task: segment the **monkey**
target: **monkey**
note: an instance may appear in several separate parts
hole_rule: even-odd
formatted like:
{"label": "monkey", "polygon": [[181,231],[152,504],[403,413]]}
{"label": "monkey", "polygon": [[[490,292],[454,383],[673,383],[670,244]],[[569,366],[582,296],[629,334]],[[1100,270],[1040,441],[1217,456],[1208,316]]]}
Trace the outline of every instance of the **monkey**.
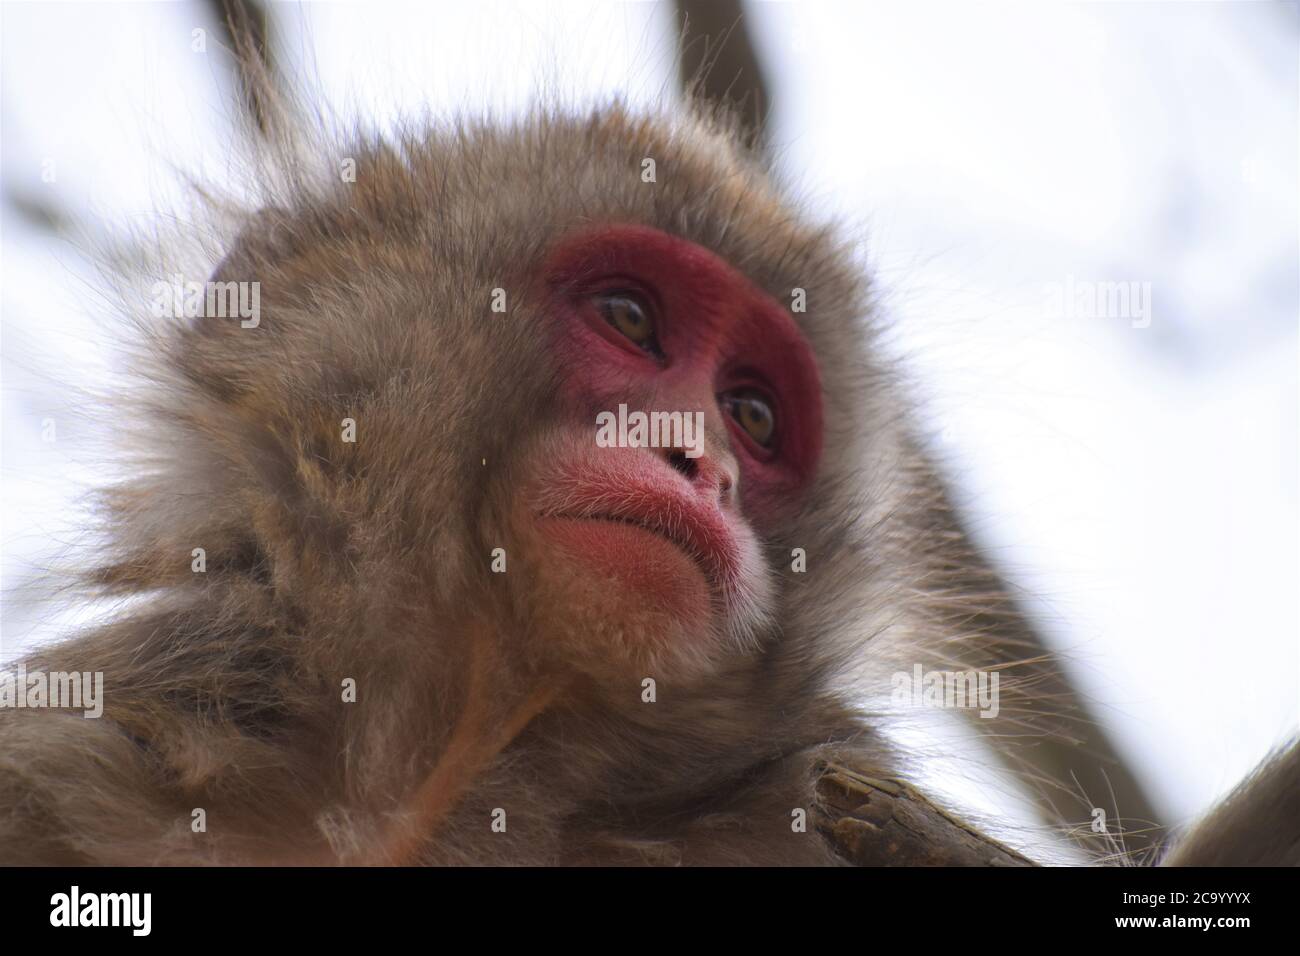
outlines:
{"label": "monkey", "polygon": [[[208,289],[256,288],[257,316],[198,313],[147,323],[143,418],[150,424],[134,479],[104,492],[108,542],[85,585],[124,604],[115,618],[28,656],[27,672],[103,674],[102,718],[50,708],[0,709],[0,861],[8,864],[841,865],[847,856],[826,829],[799,823],[824,803],[816,784],[827,764],[848,763],[875,779],[903,774],[907,761],[884,738],[861,696],[913,664],[963,669],[1019,625],[993,578],[954,522],[895,370],[880,354],[871,287],[837,228],[807,220],[718,112],[635,111],[616,103],[584,112],[542,107],[519,121],[408,125],[387,136],[357,132],[336,140],[302,131],[272,138],[256,203],[220,211],[230,235],[207,279]],[[597,441],[603,425],[637,416],[660,425],[656,440]],[[1235,850],[1194,835],[1180,861],[1232,861]],[[999,658],[1014,678],[1014,646]]]}

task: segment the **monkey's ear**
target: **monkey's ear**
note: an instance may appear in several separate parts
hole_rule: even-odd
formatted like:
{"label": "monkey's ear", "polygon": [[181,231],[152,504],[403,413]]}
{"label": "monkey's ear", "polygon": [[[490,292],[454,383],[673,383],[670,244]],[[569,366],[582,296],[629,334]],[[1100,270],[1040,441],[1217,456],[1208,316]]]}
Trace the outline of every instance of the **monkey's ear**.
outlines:
{"label": "monkey's ear", "polygon": [[244,224],[225,255],[213,270],[210,282],[247,282],[260,281],[265,274],[298,253],[294,230],[289,224],[289,217],[284,211],[275,207],[267,207],[252,214]]}
{"label": "monkey's ear", "polygon": [[173,343],[171,364],[201,392],[222,402],[233,401],[255,387],[257,353],[274,324],[266,320],[270,296],[262,294],[280,282],[286,266],[302,253],[286,213],[271,206],[248,217],[227,252],[210,274],[199,310],[188,319]]}

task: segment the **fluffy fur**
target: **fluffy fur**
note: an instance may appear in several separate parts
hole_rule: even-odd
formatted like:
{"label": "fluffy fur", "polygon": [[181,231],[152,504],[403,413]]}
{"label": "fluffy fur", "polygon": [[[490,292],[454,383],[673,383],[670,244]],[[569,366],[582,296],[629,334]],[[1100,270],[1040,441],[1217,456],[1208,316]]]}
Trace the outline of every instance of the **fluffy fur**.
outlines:
{"label": "fluffy fur", "polygon": [[[212,279],[261,282],[261,324],[246,330],[231,318],[147,322],[152,390],[143,410],[152,440],[133,481],[106,493],[111,549],[90,580],[103,593],[141,598],[115,621],[35,655],[28,669],[102,671],[107,679],[103,720],[54,711],[0,711],[0,859],[11,862],[837,863],[821,835],[791,830],[791,810],[811,806],[817,762],[843,755],[885,774],[900,770],[863,715],[862,696],[885,694],[894,669],[1006,664],[1023,623],[962,536],[913,434],[890,369],[875,354],[870,292],[833,229],[806,223],[717,119],[631,113],[614,106],[587,114],[540,110],[526,121],[413,126],[394,137],[326,137],[312,124],[287,127],[258,161],[257,198],[247,210],[216,202],[211,228],[228,230]],[[566,231],[607,222],[645,224],[712,250],[780,302],[802,287],[810,307],[795,317],[815,349],[824,388],[826,448],[811,494],[765,530],[749,628],[724,656],[703,662],[639,661],[658,683],[656,703],[642,702],[640,677],[550,655],[545,631],[590,628],[529,581],[527,550],[515,551],[509,513],[526,455],[553,420],[562,368],[548,349],[531,270]],[[490,572],[494,547],[511,554],[508,574]],[[790,572],[793,547],[806,549],[809,573]],[[495,288],[507,290],[508,313],[489,310]],[[190,571],[194,547],[206,549],[207,572]],[[1016,713],[1014,686],[1003,682],[1003,711]],[[645,157],[656,160],[657,183],[640,179]],[[191,831],[193,809],[206,810],[207,832]],[[357,441],[340,440],[343,419],[356,421]],[[634,638],[654,638],[655,619],[647,615]],[[358,701],[342,702],[343,680],[356,681]],[[346,159],[355,160],[355,183],[337,175]],[[424,795],[439,804],[431,817],[415,809]],[[506,811],[506,832],[491,830],[495,809]]]}

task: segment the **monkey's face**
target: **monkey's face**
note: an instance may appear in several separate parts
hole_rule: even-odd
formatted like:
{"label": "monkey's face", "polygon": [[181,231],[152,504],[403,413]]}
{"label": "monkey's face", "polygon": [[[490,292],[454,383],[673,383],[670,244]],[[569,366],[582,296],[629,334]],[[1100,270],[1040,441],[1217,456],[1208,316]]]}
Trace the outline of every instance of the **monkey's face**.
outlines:
{"label": "monkey's face", "polygon": [[588,231],[560,242],[546,261],[536,292],[555,353],[563,362],[560,422],[525,453],[524,486],[512,519],[525,558],[528,611],[570,663],[604,674],[668,667],[677,675],[704,673],[726,653],[747,650],[762,634],[773,604],[773,573],[764,560],[760,542],[812,479],[820,452],[822,416],[818,370],[812,352],[787,312],[735,270],[700,246],[645,227],[620,226]]}

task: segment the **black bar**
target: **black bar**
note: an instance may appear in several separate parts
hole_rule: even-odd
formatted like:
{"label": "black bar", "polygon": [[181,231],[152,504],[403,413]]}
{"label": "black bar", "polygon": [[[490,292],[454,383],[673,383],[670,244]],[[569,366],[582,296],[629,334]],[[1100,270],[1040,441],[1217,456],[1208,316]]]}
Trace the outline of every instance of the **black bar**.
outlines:
{"label": "black bar", "polygon": [[[921,947],[1032,940],[1015,934],[1053,933],[1045,938],[1186,941],[1196,936],[1231,946],[1264,931],[1270,939],[1294,938],[1298,882],[1292,870],[1160,869],[818,870],[260,869],[0,869],[0,911],[6,944],[37,936],[52,942],[76,933],[78,944],[101,938],[133,943],[140,939],[193,943],[262,945],[272,942],[334,946],[349,938],[377,941],[399,933],[421,950],[496,945],[511,937],[546,946],[587,940],[614,946],[642,943],[672,946],[713,937],[734,942],[751,937],[774,946],[786,938],[802,948],[841,938],[856,951],[870,951],[878,933],[906,933]],[[74,885],[84,914],[88,895],[127,893],[149,894],[149,935],[135,937],[130,915],[142,929],[144,897],[113,926],[52,926],[52,920],[68,915]],[[1190,926],[1168,921],[1244,919],[1249,925]],[[1153,919],[1150,926],[1118,925],[1119,919]]]}

